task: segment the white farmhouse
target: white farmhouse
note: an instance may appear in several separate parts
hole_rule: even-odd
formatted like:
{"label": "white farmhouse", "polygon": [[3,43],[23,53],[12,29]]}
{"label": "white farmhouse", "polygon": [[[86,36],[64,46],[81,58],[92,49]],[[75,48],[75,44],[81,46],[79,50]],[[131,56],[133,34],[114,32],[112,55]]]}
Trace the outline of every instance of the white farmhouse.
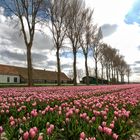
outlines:
{"label": "white farmhouse", "polygon": [[4,74],[0,74],[0,83],[20,83],[20,76],[16,75]]}
{"label": "white farmhouse", "polygon": [[18,73],[15,69],[14,67],[9,67],[5,65],[0,65],[0,83],[20,83],[20,77]]}

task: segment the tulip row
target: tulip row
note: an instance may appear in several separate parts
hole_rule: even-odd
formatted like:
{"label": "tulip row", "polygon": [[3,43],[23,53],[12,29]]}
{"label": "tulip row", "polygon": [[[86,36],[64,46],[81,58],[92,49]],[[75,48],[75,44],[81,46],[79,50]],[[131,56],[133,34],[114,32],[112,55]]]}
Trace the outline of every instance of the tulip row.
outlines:
{"label": "tulip row", "polygon": [[127,139],[133,132],[133,123],[137,114],[139,113],[140,99],[140,89],[139,85],[113,85],[111,86],[95,86],[65,87],[52,87],[14,88],[10,88],[0,89],[0,139],[7,138],[7,139],[34,140],[87,140],[122,140]]}

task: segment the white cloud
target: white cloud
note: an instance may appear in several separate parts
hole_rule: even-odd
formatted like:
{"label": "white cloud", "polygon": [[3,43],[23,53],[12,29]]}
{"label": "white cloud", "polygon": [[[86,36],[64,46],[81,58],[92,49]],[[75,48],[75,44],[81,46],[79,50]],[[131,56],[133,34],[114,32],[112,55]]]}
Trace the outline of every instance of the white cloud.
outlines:
{"label": "white cloud", "polygon": [[101,25],[105,23],[115,24],[119,24],[123,19],[126,14],[130,9],[131,8],[133,3],[134,3],[134,0],[85,0],[87,5],[88,6],[92,8],[93,10],[94,8],[94,14],[95,18],[94,18],[96,22],[100,25]]}
{"label": "white cloud", "polygon": [[[94,9],[94,19],[99,26],[106,24],[113,24],[117,25],[117,29],[114,33],[109,36],[107,36],[103,39],[104,41],[105,42],[109,44],[114,48],[118,49],[120,53],[121,54],[125,56],[125,60],[126,60],[128,64],[132,64],[136,61],[140,60],[140,51],[138,51],[138,47],[140,43],[139,39],[140,37],[140,26],[137,24],[129,25],[124,22],[125,17],[127,14],[132,8],[132,7],[136,1],[137,0],[86,0],[87,5]],[[136,74],[132,74],[131,79],[131,80],[136,81],[140,80],[140,76]]]}
{"label": "white cloud", "polygon": [[[0,48],[0,63],[3,64],[8,64],[12,65],[23,66],[27,65],[26,60],[26,48],[24,40],[22,34],[22,32],[20,32],[20,24],[18,24],[17,19],[14,15],[12,19],[5,16],[4,15],[4,9],[0,7]],[[50,56],[51,59],[50,53],[53,45],[51,37],[47,34],[47,35],[42,34],[39,30],[40,29],[41,31],[41,29],[45,30],[45,27],[42,28],[38,23],[36,26],[36,30],[35,34],[34,41],[32,49],[32,54],[33,60],[32,58],[33,64],[33,66],[40,67],[41,69],[41,65],[39,64],[42,64],[42,68],[46,67],[46,62],[49,61],[48,57]],[[52,59],[54,59],[53,56]],[[46,59],[46,60],[43,59],[47,58]]]}
{"label": "white cloud", "polygon": [[104,41],[110,44],[111,44],[112,47],[115,48],[119,49],[120,53],[121,54],[125,56],[126,61],[130,64],[130,63],[134,63],[135,62],[133,61],[140,60],[140,56],[139,53],[140,53],[137,48],[138,45],[139,47],[139,45],[140,29],[138,25],[131,25],[121,24],[123,25],[119,26],[117,32],[116,32],[110,36],[104,39]]}
{"label": "white cloud", "polygon": [[3,14],[4,14],[4,8],[0,7],[0,23],[1,23],[5,22],[6,18],[5,17]]}
{"label": "white cloud", "polygon": [[[120,27],[116,33],[110,37],[108,41],[106,42],[111,42],[109,43],[113,46],[111,47],[117,47],[115,48],[119,49],[120,53],[121,54],[125,56],[125,60],[126,60],[128,64],[134,64],[135,61],[140,60],[140,51],[138,51],[137,46],[139,46],[139,39],[140,35],[139,31],[140,29],[138,25],[137,26],[133,25],[125,25],[125,27],[123,28]],[[133,81],[140,81],[140,75],[133,73],[132,72],[131,79]]]}

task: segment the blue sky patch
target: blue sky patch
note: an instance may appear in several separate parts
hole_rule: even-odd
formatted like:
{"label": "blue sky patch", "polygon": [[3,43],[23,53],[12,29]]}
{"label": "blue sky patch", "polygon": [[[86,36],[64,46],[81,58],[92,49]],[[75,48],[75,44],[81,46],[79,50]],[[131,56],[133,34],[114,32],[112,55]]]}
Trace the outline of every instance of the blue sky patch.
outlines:
{"label": "blue sky patch", "polygon": [[[7,16],[12,16],[13,14],[12,10],[13,11],[16,13],[17,12],[15,3],[18,3],[10,0],[1,0],[0,3],[0,7],[2,7],[6,10],[4,10],[4,15]],[[38,10],[37,16],[43,19],[48,18],[49,18],[47,14],[46,15],[46,11],[41,9],[42,7]],[[31,14],[32,10],[31,11],[32,7],[31,9],[32,5],[31,7],[32,3],[32,1],[30,0],[28,0],[29,7],[28,8],[28,13]],[[49,1],[47,0],[45,1],[44,2],[45,6],[47,6],[48,5],[49,7]],[[19,4],[20,2],[19,6],[21,4],[22,6],[21,1],[22,0],[17,0],[18,2]],[[24,10],[20,10],[23,12],[24,12]]]}
{"label": "blue sky patch", "polygon": [[136,23],[140,24],[140,0],[136,0],[136,1],[133,6],[131,10],[129,11],[125,17],[125,23],[130,24]]}

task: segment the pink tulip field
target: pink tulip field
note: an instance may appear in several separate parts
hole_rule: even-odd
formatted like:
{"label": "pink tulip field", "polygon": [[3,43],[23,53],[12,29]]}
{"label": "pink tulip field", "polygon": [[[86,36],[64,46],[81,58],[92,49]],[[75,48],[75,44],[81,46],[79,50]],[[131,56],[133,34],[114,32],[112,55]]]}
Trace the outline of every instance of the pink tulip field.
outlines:
{"label": "pink tulip field", "polygon": [[35,87],[29,88],[25,87],[19,88],[1,88],[0,91],[0,139],[15,140],[128,140],[131,135],[135,131],[133,125],[136,120],[138,115],[140,112],[140,85],[133,84],[131,85],[109,85],[103,86],[81,86],[73,87],[75,86],[63,87]]}

